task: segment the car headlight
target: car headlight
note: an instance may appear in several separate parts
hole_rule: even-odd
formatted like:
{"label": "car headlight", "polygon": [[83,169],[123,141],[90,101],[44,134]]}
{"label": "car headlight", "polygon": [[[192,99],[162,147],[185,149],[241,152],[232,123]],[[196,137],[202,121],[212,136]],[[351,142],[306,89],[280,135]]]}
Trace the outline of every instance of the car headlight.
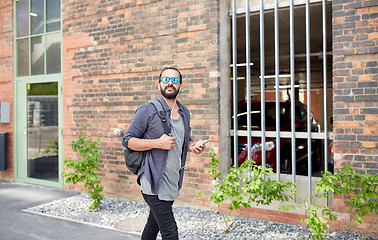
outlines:
{"label": "car headlight", "polygon": [[[275,144],[274,141],[269,141],[265,143],[265,147],[266,151],[270,151],[274,149],[275,148]],[[262,150],[262,143],[257,143],[255,144],[254,144],[251,150],[253,152],[261,152]]]}
{"label": "car headlight", "polygon": [[266,151],[270,151],[274,149],[275,147],[275,142],[273,141],[270,141],[266,142]]}

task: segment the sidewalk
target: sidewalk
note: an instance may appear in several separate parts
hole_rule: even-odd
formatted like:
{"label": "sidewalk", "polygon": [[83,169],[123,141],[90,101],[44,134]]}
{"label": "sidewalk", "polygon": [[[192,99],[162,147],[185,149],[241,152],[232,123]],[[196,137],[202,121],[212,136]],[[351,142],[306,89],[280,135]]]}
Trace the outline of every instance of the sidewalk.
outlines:
{"label": "sidewalk", "polygon": [[64,240],[87,239],[96,240],[109,239],[116,240],[120,239],[125,240],[133,240],[140,239],[140,235],[112,230],[91,225],[54,218],[23,212],[22,210],[45,203],[64,198],[73,196],[77,194],[72,192],[45,187],[26,184],[0,182],[0,228],[1,234],[0,239],[19,240],[31,239],[46,240]]}

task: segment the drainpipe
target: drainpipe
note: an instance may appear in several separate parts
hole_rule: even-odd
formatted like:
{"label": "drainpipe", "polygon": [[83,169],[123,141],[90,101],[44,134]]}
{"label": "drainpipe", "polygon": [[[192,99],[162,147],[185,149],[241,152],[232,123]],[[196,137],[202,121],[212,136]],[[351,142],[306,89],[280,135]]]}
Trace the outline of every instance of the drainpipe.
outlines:
{"label": "drainpipe", "polygon": [[220,0],[220,19],[219,17],[220,24],[220,91],[220,146],[221,168],[222,177],[226,176],[228,172],[232,162],[231,157],[231,138],[228,132],[231,126],[232,99],[231,92],[232,86],[230,78],[231,74],[230,65],[231,56],[230,51],[231,42],[230,35],[231,37],[230,21],[229,12],[231,0]]}

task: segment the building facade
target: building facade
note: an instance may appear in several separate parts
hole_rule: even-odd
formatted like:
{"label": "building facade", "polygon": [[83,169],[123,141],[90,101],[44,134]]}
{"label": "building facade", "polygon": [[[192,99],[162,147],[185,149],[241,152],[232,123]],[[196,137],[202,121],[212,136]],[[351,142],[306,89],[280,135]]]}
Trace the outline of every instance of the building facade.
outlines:
{"label": "building facade", "polygon": [[[114,0],[5,0],[0,3],[1,22],[0,31],[0,102],[10,102],[10,121],[0,123],[0,132],[6,132],[6,169],[0,172],[0,180],[31,183],[81,191],[83,186],[65,184],[60,173],[64,168],[63,161],[65,157],[77,157],[69,145],[82,132],[95,139],[101,138],[102,157],[100,162],[101,176],[105,194],[123,197],[134,200],[141,198],[135,176],[128,171],[124,163],[121,137],[113,133],[116,128],[126,130],[137,106],[158,98],[159,94],[156,83],[161,69],[168,66],[178,67],[183,75],[183,90],[178,99],[191,110],[192,138],[196,140],[211,138],[209,145],[222,158],[221,169],[224,175],[234,161],[233,153],[235,136],[233,129],[233,108],[251,95],[252,101],[261,102],[297,100],[308,107],[319,128],[317,133],[303,131],[303,139],[312,138],[317,141],[308,144],[314,147],[318,141],[320,154],[309,157],[313,162],[317,157],[321,161],[318,170],[326,168],[328,145],[334,145],[333,167],[337,169],[349,164],[360,172],[376,174],[378,170],[377,131],[378,127],[377,30],[377,2],[368,0],[294,1],[265,1],[263,9],[257,1],[250,0],[248,10],[244,1],[238,0],[233,8],[232,1],[205,0],[201,1],[148,0],[141,1]],[[210,207],[209,197],[213,188],[211,175],[207,172],[209,157],[204,153],[199,156],[189,156],[182,191],[177,203]],[[354,224],[348,210],[347,198],[329,199],[330,207],[340,215],[333,228],[378,235],[376,214],[368,218],[363,225]],[[298,213],[279,214],[273,209],[254,208],[247,211],[250,217],[299,224],[304,214]],[[290,139],[284,133],[268,133],[260,126],[260,130],[252,133],[270,142],[269,136]],[[306,173],[298,173],[298,182],[316,179],[317,173],[310,171]],[[278,92],[267,76],[275,74],[280,77]],[[291,56],[296,67],[291,78],[290,63]],[[291,36],[296,39],[293,54],[290,50]],[[289,21],[292,17],[295,23],[291,35]],[[306,68],[306,56],[310,56],[311,68]],[[250,12],[250,27],[248,28],[246,12]],[[305,25],[306,15],[311,17],[310,25]],[[197,198],[196,190],[202,191],[203,198]],[[232,65],[238,63],[236,76]],[[248,76],[251,76],[251,90],[248,86]],[[244,51],[250,46],[251,57]],[[281,148],[280,152],[284,157],[287,150]],[[252,64],[250,69],[245,68],[249,60]],[[238,128],[242,137],[245,129]],[[312,31],[305,35],[306,27]],[[301,138],[293,137],[298,144]],[[237,94],[232,93],[237,84]]]}

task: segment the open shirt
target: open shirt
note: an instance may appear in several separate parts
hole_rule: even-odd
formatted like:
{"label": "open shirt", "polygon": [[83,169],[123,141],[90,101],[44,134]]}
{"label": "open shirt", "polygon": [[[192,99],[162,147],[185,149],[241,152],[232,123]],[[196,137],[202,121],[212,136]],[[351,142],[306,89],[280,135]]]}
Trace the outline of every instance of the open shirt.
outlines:
{"label": "open shirt", "polygon": [[[158,139],[164,134],[164,130],[161,119],[152,103],[146,103],[138,107],[126,133],[122,139],[122,143],[124,147],[127,147],[128,142],[132,137],[143,139]],[[161,182],[163,178],[168,155],[168,150],[158,149],[157,148],[146,151],[146,156],[137,174],[138,184],[140,184],[139,179],[140,176],[143,172],[151,185],[151,190],[153,194],[157,194]],[[190,122],[190,114],[188,109],[177,101],[177,105],[179,108],[179,112],[182,116],[184,121],[185,134],[181,159],[181,164],[179,184],[179,189],[181,189],[183,180],[184,170],[188,149],[188,145],[191,140],[190,133],[191,133]],[[172,111],[162,96],[158,99],[162,104],[166,114],[166,119],[169,119]],[[171,132],[171,124],[168,125],[168,131]],[[169,121],[165,122],[169,123]]]}

